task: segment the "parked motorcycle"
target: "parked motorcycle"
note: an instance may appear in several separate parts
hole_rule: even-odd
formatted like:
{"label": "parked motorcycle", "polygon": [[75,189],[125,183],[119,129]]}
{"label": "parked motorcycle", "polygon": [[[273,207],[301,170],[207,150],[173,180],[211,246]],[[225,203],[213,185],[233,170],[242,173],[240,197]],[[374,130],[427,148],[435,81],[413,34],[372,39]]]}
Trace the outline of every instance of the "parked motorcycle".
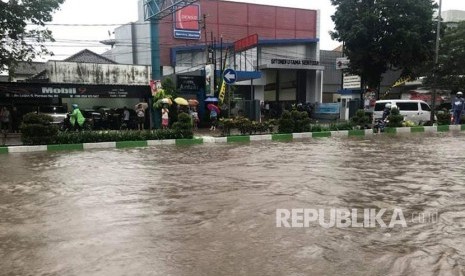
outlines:
{"label": "parked motorcycle", "polygon": [[375,122],[373,128],[375,133],[381,133],[385,131],[385,127],[387,126],[388,121],[380,118],[376,119],[375,118]]}

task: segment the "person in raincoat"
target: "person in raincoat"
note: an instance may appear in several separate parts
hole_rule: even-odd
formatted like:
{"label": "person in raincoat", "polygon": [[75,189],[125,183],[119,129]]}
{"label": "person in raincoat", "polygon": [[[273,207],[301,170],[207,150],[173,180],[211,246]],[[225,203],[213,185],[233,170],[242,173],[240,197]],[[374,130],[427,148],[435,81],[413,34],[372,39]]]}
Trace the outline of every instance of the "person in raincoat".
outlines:
{"label": "person in raincoat", "polygon": [[85,120],[85,119],[80,110],[77,104],[73,104],[72,106],[73,110],[71,114],[70,115],[70,122],[74,130],[81,130],[84,124]]}
{"label": "person in raincoat", "polygon": [[456,125],[460,124],[461,118],[462,114],[463,115],[465,108],[465,101],[463,97],[463,93],[460,91],[456,93],[456,95],[455,99],[452,103],[452,115],[451,122],[455,125]]}

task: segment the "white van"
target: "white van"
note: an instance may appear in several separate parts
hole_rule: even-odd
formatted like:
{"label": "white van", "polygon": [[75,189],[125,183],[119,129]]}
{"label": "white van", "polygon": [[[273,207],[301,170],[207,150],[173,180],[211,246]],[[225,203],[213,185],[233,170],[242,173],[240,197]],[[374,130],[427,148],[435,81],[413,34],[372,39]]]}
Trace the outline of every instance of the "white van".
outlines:
{"label": "white van", "polygon": [[375,120],[381,118],[386,104],[389,103],[398,107],[400,114],[404,116],[404,120],[413,122],[420,125],[430,121],[431,112],[431,108],[426,102],[419,100],[410,100],[393,99],[389,100],[380,100],[376,101],[376,102],[373,114],[373,119]]}

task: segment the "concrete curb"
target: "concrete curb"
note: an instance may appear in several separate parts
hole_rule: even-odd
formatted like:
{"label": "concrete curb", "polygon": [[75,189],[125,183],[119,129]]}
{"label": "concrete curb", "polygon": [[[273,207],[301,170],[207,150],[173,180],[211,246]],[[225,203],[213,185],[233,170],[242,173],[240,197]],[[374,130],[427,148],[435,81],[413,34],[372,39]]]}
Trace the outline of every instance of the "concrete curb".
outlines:
{"label": "concrete curb", "polygon": [[[228,143],[248,143],[258,141],[288,141],[319,138],[334,137],[348,138],[349,137],[367,137],[375,135],[371,128],[366,130],[345,130],[337,131],[315,132],[280,134],[252,135],[220,137],[205,136],[195,137],[192,139],[177,139],[159,140],[137,141],[103,142],[97,143],[54,145],[18,146],[10,146],[0,147],[0,154],[28,153],[39,152],[79,151],[97,149],[103,149],[149,147],[162,146],[166,145],[187,146],[205,144]],[[465,131],[465,125],[447,125],[443,126],[421,126],[397,128],[388,128],[383,135],[391,135],[421,133],[454,132]]]}

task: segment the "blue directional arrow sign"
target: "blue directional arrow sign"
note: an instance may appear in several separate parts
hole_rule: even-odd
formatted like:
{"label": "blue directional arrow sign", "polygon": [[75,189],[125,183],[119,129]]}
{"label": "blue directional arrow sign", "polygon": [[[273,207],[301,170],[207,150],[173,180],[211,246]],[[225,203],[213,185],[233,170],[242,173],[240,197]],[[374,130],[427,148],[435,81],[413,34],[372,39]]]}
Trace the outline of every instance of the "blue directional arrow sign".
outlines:
{"label": "blue directional arrow sign", "polygon": [[232,84],[236,82],[237,76],[237,74],[235,70],[231,69],[227,69],[224,71],[223,78],[226,84]]}

